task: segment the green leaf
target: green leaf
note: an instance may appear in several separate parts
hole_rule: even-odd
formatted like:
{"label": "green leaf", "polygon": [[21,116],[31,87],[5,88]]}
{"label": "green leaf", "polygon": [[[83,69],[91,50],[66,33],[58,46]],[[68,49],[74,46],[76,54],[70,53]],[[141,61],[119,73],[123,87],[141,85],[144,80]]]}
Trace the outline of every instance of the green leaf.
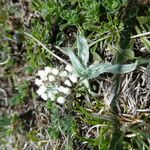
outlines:
{"label": "green leaf", "polygon": [[102,61],[102,60],[101,56],[96,52],[94,51],[92,52],[93,56],[93,59],[97,61]]}
{"label": "green leaf", "polygon": [[[147,38],[143,36],[144,37],[140,37],[141,39],[141,40],[145,46],[147,51],[150,52],[150,42]],[[140,34],[141,34],[141,32],[139,28],[137,27],[135,27],[137,33]]]}
{"label": "green leaf", "polygon": [[11,124],[11,118],[9,117],[0,117],[0,127],[7,126]]}
{"label": "green leaf", "polygon": [[122,50],[119,54],[117,58],[117,62],[123,63],[124,62],[128,60],[133,60],[135,55],[134,56],[134,51],[131,49],[124,49],[126,50]]}
{"label": "green leaf", "polygon": [[85,77],[87,75],[87,71],[86,70],[88,69],[85,69],[77,57],[74,53],[74,52],[69,49],[67,49],[67,52],[69,56],[71,62],[74,68],[76,73],[81,77]]}
{"label": "green leaf", "polygon": [[38,142],[39,140],[38,136],[37,138],[38,131],[34,130],[30,131],[27,135],[28,140],[30,140],[34,142]]}
{"label": "green leaf", "polygon": [[122,132],[117,130],[117,131],[114,132],[112,138],[110,145],[109,150],[123,150],[122,140],[123,140]]}
{"label": "green leaf", "polygon": [[123,65],[118,64],[114,65],[113,65],[109,63],[97,64],[91,65],[89,68],[89,72],[91,72],[90,76],[88,77],[91,79],[96,77],[103,73],[108,73],[106,72],[110,73],[114,73],[116,74],[123,73],[127,73],[132,71],[136,69],[137,64],[137,60],[135,63]]}
{"label": "green leaf", "polygon": [[137,17],[137,19],[139,23],[145,25],[143,24],[147,24],[150,23],[150,16],[139,16],[141,17]]}
{"label": "green leaf", "polygon": [[89,46],[87,42],[86,38],[82,37],[83,36],[78,36],[77,41],[78,56],[81,61],[81,63],[85,66],[87,66],[87,64],[89,60]]}
{"label": "green leaf", "polygon": [[23,101],[24,103],[26,99],[29,95],[28,89],[29,85],[29,82],[27,81],[25,81],[21,84],[17,86],[19,87],[16,87],[16,88],[18,92],[18,94],[12,97],[9,102],[10,105],[13,106],[21,104],[23,104]]}
{"label": "green leaf", "polygon": [[63,132],[67,133],[67,135],[71,136],[75,134],[76,132],[76,122],[75,121],[71,116],[67,115],[62,119],[62,120],[60,124],[61,128]]}
{"label": "green leaf", "polygon": [[145,37],[141,37],[141,40],[145,46],[148,52],[150,52],[150,41]]}
{"label": "green leaf", "polygon": [[135,57],[135,58],[138,62],[138,65],[146,64],[149,63],[150,58],[146,57],[148,58],[139,57]]}
{"label": "green leaf", "polygon": [[53,128],[48,128],[48,133],[51,138],[55,140],[59,139],[59,138],[61,134],[61,133],[58,128],[51,127]]}

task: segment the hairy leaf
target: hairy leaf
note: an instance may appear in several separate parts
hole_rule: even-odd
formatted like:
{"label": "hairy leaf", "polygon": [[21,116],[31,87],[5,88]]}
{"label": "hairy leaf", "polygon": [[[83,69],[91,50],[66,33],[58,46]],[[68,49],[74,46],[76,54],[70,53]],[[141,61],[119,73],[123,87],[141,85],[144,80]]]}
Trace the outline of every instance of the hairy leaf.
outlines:
{"label": "hairy leaf", "polygon": [[67,52],[69,56],[71,62],[74,68],[76,73],[81,77],[82,77],[86,76],[87,72],[83,65],[81,63],[77,57],[74,53],[74,52],[68,49]]}
{"label": "hairy leaf", "polygon": [[87,41],[84,37],[79,36],[77,39],[77,44],[78,52],[78,56],[81,61],[81,63],[85,66],[87,66],[88,60],[89,62],[89,47]]}
{"label": "hairy leaf", "polygon": [[89,77],[90,78],[94,78],[98,76],[103,73],[108,73],[106,72],[111,73],[113,73],[117,74],[122,73],[127,73],[132,71],[136,69],[137,64],[137,60],[135,63],[123,65],[118,64],[114,65],[113,65],[109,63],[98,64],[92,65],[89,67],[89,72],[91,73]]}

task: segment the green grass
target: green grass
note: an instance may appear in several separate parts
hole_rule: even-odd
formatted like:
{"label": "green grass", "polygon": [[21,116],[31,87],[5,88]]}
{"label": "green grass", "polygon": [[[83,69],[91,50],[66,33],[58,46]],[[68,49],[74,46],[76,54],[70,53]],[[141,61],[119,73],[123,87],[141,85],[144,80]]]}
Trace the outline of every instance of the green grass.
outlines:
{"label": "green grass", "polygon": [[[61,0],[46,0],[42,1],[38,0],[33,0],[30,2],[10,3],[5,0],[1,0],[0,4],[2,8],[0,11],[0,100],[0,149],[23,149],[27,149],[80,150],[116,150],[120,149],[127,150],[146,150],[150,149],[149,122],[149,101],[150,97],[148,87],[144,81],[140,76],[144,77],[146,68],[150,58],[150,42],[148,36],[144,36],[134,37],[134,35],[149,32],[150,26],[150,21],[149,17],[150,11],[150,4],[141,5],[140,3],[129,0]],[[63,106],[49,100],[46,102],[36,94],[37,87],[34,83],[37,71],[46,66],[56,67],[61,69],[68,63],[73,66],[80,81],[73,87],[72,94],[66,98],[67,100]],[[146,81],[149,76],[147,72]]]}

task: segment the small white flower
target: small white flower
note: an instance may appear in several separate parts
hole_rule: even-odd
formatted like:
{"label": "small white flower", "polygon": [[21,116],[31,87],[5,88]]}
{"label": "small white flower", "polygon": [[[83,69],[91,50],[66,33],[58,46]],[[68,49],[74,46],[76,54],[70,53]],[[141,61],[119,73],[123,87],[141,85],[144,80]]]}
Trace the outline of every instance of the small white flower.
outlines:
{"label": "small white flower", "polygon": [[49,79],[50,82],[55,81],[55,77],[53,75],[49,75],[48,79]]}
{"label": "small white flower", "polygon": [[53,68],[51,72],[53,73],[51,74],[58,75],[59,71],[57,68]]}
{"label": "small white flower", "polygon": [[41,96],[42,99],[47,100],[48,100],[48,95],[45,93],[44,92]]}
{"label": "small white flower", "polygon": [[70,75],[69,78],[73,83],[75,83],[79,80],[78,79],[76,76],[72,75]]}
{"label": "small white flower", "polygon": [[37,74],[39,75],[37,76],[41,76],[46,73],[45,72],[44,70],[43,70],[39,70]]}
{"label": "small white flower", "polygon": [[46,92],[47,88],[44,86],[39,86],[41,87],[37,90],[37,94],[40,95],[41,95]]}
{"label": "small white flower", "polygon": [[41,80],[37,78],[35,80],[35,84],[38,86],[43,85],[43,84],[42,80]]}
{"label": "small white flower", "polygon": [[53,94],[50,90],[48,93],[48,97],[52,100],[50,101],[54,101],[56,98],[55,94]]}
{"label": "small white flower", "polygon": [[62,71],[61,73],[60,71],[60,76],[63,77],[67,77],[68,74],[67,71]]}
{"label": "small white flower", "polygon": [[66,87],[61,86],[59,88],[58,86],[58,91],[61,92],[63,92],[63,89]]}
{"label": "small white flower", "polygon": [[45,72],[48,73],[46,74],[51,73],[52,69],[51,67],[45,67]]}
{"label": "small white flower", "polygon": [[64,84],[70,87],[72,86],[71,82],[67,79],[68,80],[65,80]]}
{"label": "small white flower", "polygon": [[65,98],[61,96],[57,98],[57,101],[59,104],[63,104],[65,102]]}
{"label": "small white flower", "polygon": [[46,81],[48,79],[46,75],[44,76],[43,76],[40,78],[44,81]]}
{"label": "small white flower", "polygon": [[43,93],[38,89],[36,92],[39,96]]}
{"label": "small white flower", "polygon": [[47,73],[43,70],[39,70],[38,73],[39,77],[40,75],[41,80],[46,81],[47,79]]}
{"label": "small white flower", "polygon": [[58,89],[58,91],[63,93],[66,94],[70,94],[71,93],[71,89],[66,87],[60,86]]}
{"label": "small white flower", "polygon": [[70,65],[66,65],[65,70],[69,71],[67,72],[72,72],[73,71],[73,67]]}

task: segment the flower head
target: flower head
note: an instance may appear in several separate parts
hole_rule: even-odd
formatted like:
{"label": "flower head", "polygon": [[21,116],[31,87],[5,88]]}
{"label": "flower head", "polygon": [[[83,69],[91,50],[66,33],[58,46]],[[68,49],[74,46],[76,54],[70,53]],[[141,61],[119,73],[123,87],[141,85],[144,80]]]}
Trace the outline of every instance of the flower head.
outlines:
{"label": "flower head", "polygon": [[70,65],[66,65],[65,70],[69,71],[67,72],[72,72],[73,71],[73,67]]}
{"label": "flower head", "polygon": [[44,93],[41,95],[42,99],[47,100],[48,100],[48,97],[46,93]]}
{"label": "flower head", "polygon": [[51,73],[52,69],[51,67],[45,67],[44,71],[45,69],[45,73],[48,73],[46,74]]}
{"label": "flower head", "polygon": [[47,73],[43,70],[39,70],[38,72],[38,76],[42,79],[40,80],[46,81],[47,79]]}
{"label": "flower head", "polygon": [[37,78],[35,80],[35,84],[38,86],[43,85],[43,83],[41,79]]}
{"label": "flower head", "polygon": [[72,86],[71,82],[67,79],[68,80],[65,80],[64,84],[70,87]]}
{"label": "flower head", "polygon": [[57,98],[57,102],[60,104],[64,104],[65,100],[65,98],[61,96]]}
{"label": "flower head", "polygon": [[59,76],[60,74],[60,77],[67,77],[68,74],[67,71],[61,71],[63,72],[60,72]]}
{"label": "flower head", "polygon": [[78,79],[74,74],[73,76],[72,70],[73,72],[73,67],[70,65],[66,65],[65,69],[60,69],[60,70],[56,68],[46,67],[45,66],[44,70],[39,70],[37,74],[39,77],[35,79],[35,84],[39,87],[37,91],[37,93],[42,99],[46,100],[50,99],[51,101],[55,101],[55,99],[58,103],[62,104],[66,101],[65,97],[71,94],[71,93],[74,86],[72,85],[78,81]]}
{"label": "flower head", "polygon": [[48,78],[50,82],[55,81],[55,77],[53,75],[49,75]]}
{"label": "flower head", "polygon": [[43,86],[39,86],[41,87],[37,90],[37,94],[41,96],[42,94],[46,92],[47,88],[46,87],[42,85]]}
{"label": "flower head", "polygon": [[60,86],[58,89],[59,92],[66,94],[70,94],[71,93],[71,89],[66,87]]}
{"label": "flower head", "polygon": [[57,68],[53,68],[51,72],[53,73],[51,74],[58,75],[59,71]]}
{"label": "flower head", "polygon": [[70,75],[69,78],[73,83],[76,83],[78,80],[78,78],[74,75]]}

